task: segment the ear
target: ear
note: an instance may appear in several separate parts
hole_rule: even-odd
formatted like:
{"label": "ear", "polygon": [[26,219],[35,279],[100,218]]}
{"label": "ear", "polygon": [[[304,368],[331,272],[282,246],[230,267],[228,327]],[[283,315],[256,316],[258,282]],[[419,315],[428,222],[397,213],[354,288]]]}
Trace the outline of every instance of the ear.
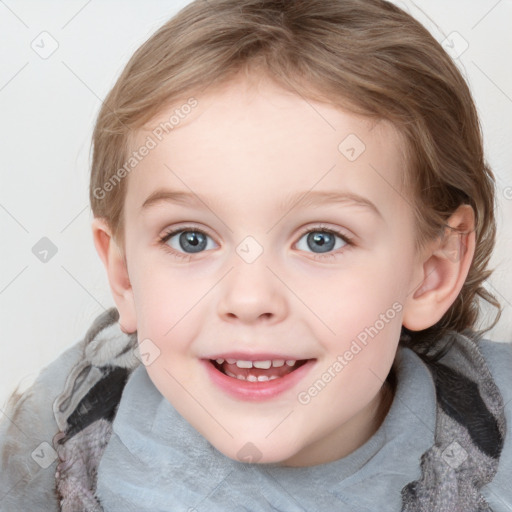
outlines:
{"label": "ear", "polygon": [[447,221],[448,226],[445,230],[444,234],[433,242],[418,261],[417,284],[406,300],[402,322],[405,327],[412,331],[418,331],[430,327],[439,321],[456,299],[466,279],[475,252],[475,237],[474,212],[470,205],[465,204],[460,206]]}
{"label": "ear", "polygon": [[111,231],[106,221],[101,218],[94,218],[92,222],[92,228],[94,244],[99,255],[106,269],[112,295],[120,315],[119,322],[122,331],[128,334],[135,332],[137,329],[133,290],[129,279],[127,266],[125,257],[112,236]]}

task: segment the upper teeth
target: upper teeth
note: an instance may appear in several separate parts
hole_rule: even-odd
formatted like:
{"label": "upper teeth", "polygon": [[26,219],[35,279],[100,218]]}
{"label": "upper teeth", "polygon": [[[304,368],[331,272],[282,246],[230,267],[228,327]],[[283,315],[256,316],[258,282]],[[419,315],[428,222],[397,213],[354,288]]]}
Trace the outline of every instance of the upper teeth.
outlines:
{"label": "upper teeth", "polygon": [[269,369],[271,366],[276,367],[282,367],[285,363],[289,366],[293,366],[296,364],[296,360],[274,360],[256,361],[238,360],[229,358],[225,360],[224,359],[220,358],[215,360],[218,364],[222,364],[225,361],[229,364],[235,364],[240,368],[252,368]]}

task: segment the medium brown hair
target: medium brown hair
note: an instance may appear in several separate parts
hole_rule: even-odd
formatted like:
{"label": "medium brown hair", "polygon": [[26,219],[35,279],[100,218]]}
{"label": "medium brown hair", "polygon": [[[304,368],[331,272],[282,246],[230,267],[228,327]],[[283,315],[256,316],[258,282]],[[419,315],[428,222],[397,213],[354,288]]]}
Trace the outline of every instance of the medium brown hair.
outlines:
{"label": "medium brown hair", "polygon": [[[444,232],[447,218],[462,204],[470,204],[475,213],[476,251],[466,280],[458,297],[443,317],[431,328],[412,334],[417,347],[449,330],[475,332],[480,336],[496,324],[501,314],[501,305],[482,285],[492,271],[486,269],[495,243],[496,226],[494,214],[495,198],[493,173],[484,160],[481,127],[469,88],[455,64],[426,28],[404,11],[384,0],[194,0],[156,31],[132,56],[105,100],[98,116],[93,135],[93,154],[90,187],[90,201],[94,216],[106,219],[124,255],[124,233],[123,208],[128,179],[121,179],[105,194],[104,186],[129,159],[131,136],[168,106],[214,85],[226,83],[238,73],[251,69],[267,75],[282,87],[306,98],[330,103],[377,121],[382,119],[392,122],[405,141],[406,168],[403,174],[404,190],[409,190],[416,224],[416,247],[420,249]],[[479,297],[499,309],[493,324],[479,332],[474,330],[479,312]]]}

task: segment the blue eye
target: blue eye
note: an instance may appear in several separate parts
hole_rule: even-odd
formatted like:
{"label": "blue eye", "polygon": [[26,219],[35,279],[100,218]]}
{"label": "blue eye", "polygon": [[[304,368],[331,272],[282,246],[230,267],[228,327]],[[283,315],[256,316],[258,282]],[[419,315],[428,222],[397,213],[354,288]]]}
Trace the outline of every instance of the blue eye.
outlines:
{"label": "blue eye", "polygon": [[[193,226],[188,226],[165,233],[159,240],[162,245],[175,256],[179,258],[184,258],[190,261],[193,255],[214,248],[208,242],[211,237],[203,231]],[[306,245],[298,248],[304,252],[312,251],[315,259],[323,259],[336,257],[339,253],[339,251],[332,253],[333,250],[353,245],[352,238],[341,232],[322,226],[318,226],[313,228],[308,228],[301,233],[297,247],[305,236]],[[167,243],[174,238],[177,239],[171,244]]]}
{"label": "blue eye", "polygon": [[[208,241],[209,235],[198,229],[189,226],[184,228],[166,233],[160,238],[160,242],[170,248],[174,254],[180,257],[190,257],[191,254],[199,253],[212,247],[208,247]],[[168,241],[175,237],[176,237],[178,247],[169,246]],[[191,251],[184,254],[180,253],[183,251]]]}
{"label": "blue eye", "polygon": [[[335,249],[339,249],[344,247],[353,245],[352,239],[345,234],[335,230],[321,226],[313,228],[307,228],[302,234],[297,245],[298,249],[306,251],[309,250],[313,251],[314,258],[319,260],[323,259],[336,257],[340,252],[331,252]],[[300,243],[304,237],[305,239],[305,246],[303,243],[301,248]],[[316,248],[319,252],[314,252]],[[338,238],[341,242],[337,242]]]}

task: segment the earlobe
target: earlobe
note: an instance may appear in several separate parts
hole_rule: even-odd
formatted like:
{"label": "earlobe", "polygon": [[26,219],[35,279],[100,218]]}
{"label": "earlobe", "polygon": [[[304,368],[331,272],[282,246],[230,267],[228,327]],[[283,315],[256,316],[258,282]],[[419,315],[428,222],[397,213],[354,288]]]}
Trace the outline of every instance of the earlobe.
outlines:
{"label": "earlobe", "polygon": [[94,218],[92,222],[93,241],[99,256],[105,267],[112,295],[120,316],[119,321],[122,331],[128,334],[137,331],[134,297],[133,290],[129,278],[126,261],[120,249],[112,236],[110,228],[105,220],[101,218]]}
{"label": "earlobe", "polygon": [[405,305],[402,322],[405,327],[412,331],[418,331],[430,327],[439,321],[454,302],[463,286],[470,268],[475,249],[474,212],[470,205],[461,205],[448,220],[444,234],[432,244],[420,266],[421,283],[417,284],[409,295]]}

